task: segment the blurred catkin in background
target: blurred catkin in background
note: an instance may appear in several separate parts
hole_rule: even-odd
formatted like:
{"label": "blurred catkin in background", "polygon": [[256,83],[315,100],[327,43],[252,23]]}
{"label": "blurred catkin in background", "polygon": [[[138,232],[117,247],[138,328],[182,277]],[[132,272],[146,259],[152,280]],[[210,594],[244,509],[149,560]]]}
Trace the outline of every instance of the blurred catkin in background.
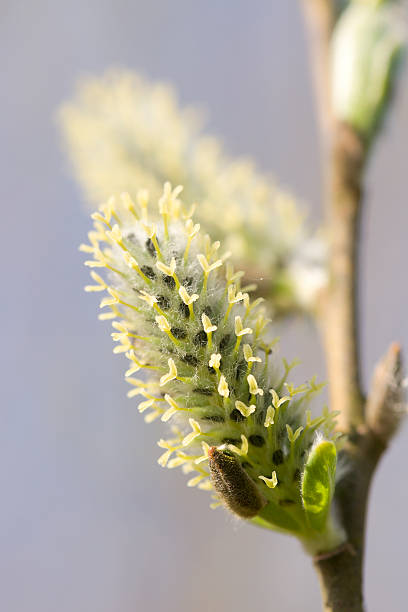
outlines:
{"label": "blurred catkin in background", "polygon": [[59,117],[65,144],[75,175],[92,207],[105,201],[112,195],[127,191],[134,199],[141,186],[147,188],[153,198],[159,198],[165,179],[174,185],[183,184],[185,201],[199,202],[196,215],[204,230],[210,232],[213,238],[222,240],[224,247],[231,250],[235,263],[245,269],[247,282],[257,284],[259,294],[269,298],[275,312],[297,309],[313,309],[319,293],[326,281],[324,240],[308,226],[301,207],[290,194],[276,185],[270,178],[259,173],[249,159],[232,159],[224,151],[218,139],[202,133],[202,121],[198,110],[180,108],[174,90],[168,85],[151,83],[137,74],[127,70],[111,70],[99,78],[88,78],[81,81],[74,99],[62,106]]}

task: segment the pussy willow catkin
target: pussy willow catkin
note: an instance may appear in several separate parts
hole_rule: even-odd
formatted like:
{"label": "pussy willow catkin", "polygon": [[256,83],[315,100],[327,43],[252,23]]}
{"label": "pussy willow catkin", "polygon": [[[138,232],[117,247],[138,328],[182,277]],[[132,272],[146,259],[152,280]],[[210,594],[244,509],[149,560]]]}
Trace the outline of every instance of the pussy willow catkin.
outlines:
{"label": "pussy willow catkin", "polygon": [[[158,418],[170,426],[171,436],[158,442],[163,451],[158,464],[172,468],[179,466],[190,475],[187,485],[213,491],[215,504],[222,503],[241,517],[307,537],[311,527],[303,486],[307,463],[315,450],[325,445],[325,459],[334,475],[336,454],[333,414],[327,411],[313,420],[307,406],[320,387],[313,382],[295,387],[286,380],[292,366],[276,357],[275,342],[267,338],[267,321],[259,299],[251,301],[248,291],[240,284],[242,273],[234,270],[219,243],[200,233],[200,226],[191,219],[195,208],[185,209],[179,198],[182,188],[166,184],[158,205],[161,220],[157,224],[150,221],[147,191],[140,191],[136,203],[125,193],[119,201],[111,200],[92,216],[95,228],[89,233],[89,244],[80,247],[93,257],[86,263],[96,284],[86,287],[86,291],[106,291],[108,295],[102,299],[100,319],[112,320],[115,353],[124,353],[130,362],[124,377],[131,386],[128,397],[140,397],[139,409],[148,423]],[[97,268],[106,270],[103,278],[96,272]]]}

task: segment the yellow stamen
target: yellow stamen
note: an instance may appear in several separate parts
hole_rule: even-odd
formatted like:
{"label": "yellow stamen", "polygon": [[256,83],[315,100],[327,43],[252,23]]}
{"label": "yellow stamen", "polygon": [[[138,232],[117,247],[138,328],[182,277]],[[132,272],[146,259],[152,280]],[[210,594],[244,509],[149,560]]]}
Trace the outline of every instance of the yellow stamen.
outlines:
{"label": "yellow stamen", "polygon": [[272,489],[276,487],[278,483],[277,474],[276,476],[276,471],[273,471],[272,474],[271,479],[261,475],[258,478],[264,481],[268,488],[272,488]]}
{"label": "yellow stamen", "polygon": [[244,417],[248,417],[256,411],[256,406],[252,404],[249,406],[247,406],[242,402],[238,400],[235,403],[235,407]]}

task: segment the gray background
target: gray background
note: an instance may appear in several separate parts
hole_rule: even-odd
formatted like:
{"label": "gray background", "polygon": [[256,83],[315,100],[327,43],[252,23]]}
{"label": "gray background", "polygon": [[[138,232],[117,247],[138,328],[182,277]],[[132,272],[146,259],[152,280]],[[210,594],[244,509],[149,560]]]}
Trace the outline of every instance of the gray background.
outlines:
{"label": "gray background", "polygon": [[[161,424],[145,426],[132,401],[126,400],[122,358],[113,356],[109,325],[96,321],[97,300],[82,293],[88,275],[76,246],[84,239],[90,224],[60,151],[54,117],[57,106],[72,92],[76,78],[83,73],[99,73],[113,64],[134,68],[153,79],[173,81],[184,103],[198,103],[208,111],[210,129],[221,136],[232,154],[252,154],[262,169],[269,171],[311,205],[313,219],[319,215],[319,147],[303,26],[298,4],[294,0],[275,2],[269,0],[212,2],[196,0],[29,2],[3,0],[0,5],[1,142],[2,268],[2,318],[0,448],[0,610],[7,612],[132,612],[139,609],[177,611],[235,610],[319,610],[319,593],[311,563],[294,540],[238,524],[222,511],[209,511],[209,494],[187,489],[181,471],[166,472],[156,464]],[[407,70],[394,112],[370,165],[362,253],[362,339],[366,383],[375,361],[393,338],[408,348],[406,261],[407,220],[406,193],[408,110]],[[407,426],[381,464],[374,483],[368,527],[367,594],[370,612],[406,610]],[[325,374],[321,352],[312,324],[295,321],[291,329],[281,331],[285,355],[304,357],[300,375]]]}

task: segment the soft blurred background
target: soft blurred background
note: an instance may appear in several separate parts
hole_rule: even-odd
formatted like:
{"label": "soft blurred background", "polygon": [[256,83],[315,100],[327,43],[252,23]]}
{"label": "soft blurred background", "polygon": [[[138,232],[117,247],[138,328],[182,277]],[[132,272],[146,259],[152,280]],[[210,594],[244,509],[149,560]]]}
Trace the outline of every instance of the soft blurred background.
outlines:
{"label": "soft blurred background", "polygon": [[[230,153],[253,156],[261,170],[270,172],[310,207],[310,216],[316,223],[320,214],[320,150],[304,28],[298,2],[240,1],[218,3],[156,0],[149,2],[118,0],[56,2],[5,0],[0,5],[2,177],[0,184],[2,208],[3,313],[2,388],[0,432],[0,607],[5,612],[130,612],[139,609],[176,611],[222,609],[318,610],[321,603],[311,561],[301,553],[298,542],[237,523],[221,510],[210,511],[208,493],[187,489],[181,472],[164,470],[156,464],[161,423],[145,426],[134,401],[127,400],[123,378],[124,358],[113,356],[109,325],[96,319],[97,299],[82,292],[89,276],[77,247],[91,226],[60,145],[55,119],[56,108],[72,94],[78,76],[100,74],[111,65],[131,67],[150,79],[174,83],[182,104],[197,104],[207,111],[209,129],[221,137]],[[365,384],[375,363],[391,340],[398,339],[408,349],[406,258],[407,253],[406,162],[408,151],[408,72],[406,66],[392,114],[372,156],[367,179],[367,202],[362,249],[361,318]],[[406,478],[408,427],[404,427],[380,465],[373,487],[369,516],[366,582],[368,609],[373,612],[406,610],[406,520],[408,505]],[[299,376],[325,375],[322,355],[314,325],[297,317],[280,329],[284,355],[303,358]]]}

